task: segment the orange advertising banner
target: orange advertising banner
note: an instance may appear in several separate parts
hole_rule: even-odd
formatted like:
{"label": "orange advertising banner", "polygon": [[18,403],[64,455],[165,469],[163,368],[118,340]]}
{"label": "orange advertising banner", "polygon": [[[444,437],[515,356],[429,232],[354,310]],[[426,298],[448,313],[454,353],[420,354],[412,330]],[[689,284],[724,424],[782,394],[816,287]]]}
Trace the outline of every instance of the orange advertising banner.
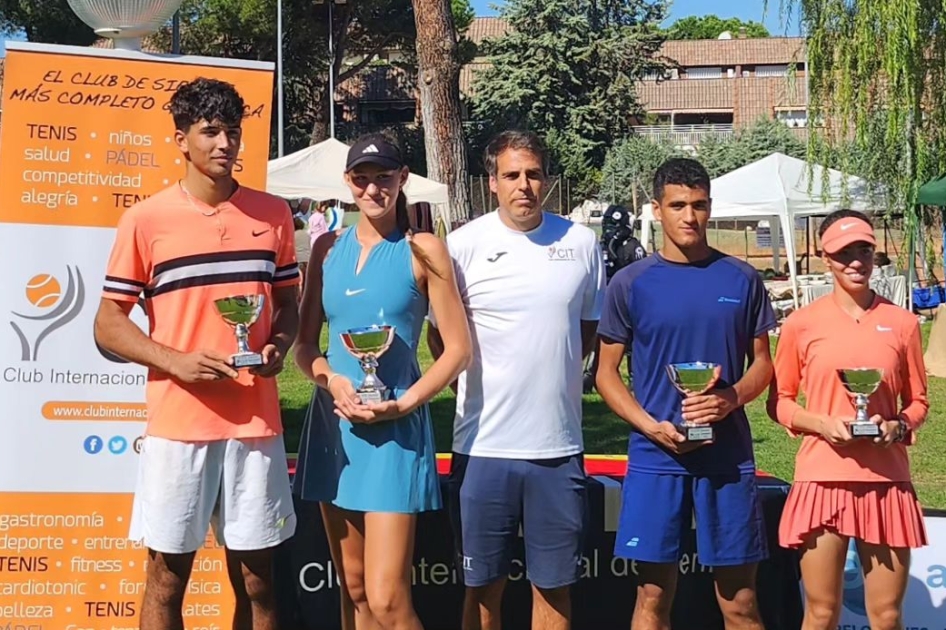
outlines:
{"label": "orange advertising banner", "polygon": [[[183,173],[182,156],[173,142],[174,127],[167,108],[171,95],[182,83],[200,76],[209,76],[236,84],[247,106],[243,148],[235,170],[236,178],[249,187],[264,188],[268,155],[273,73],[237,67],[209,67],[142,54],[133,58],[47,53],[16,49],[13,44],[7,55],[4,69],[0,161],[0,222],[107,227],[115,226],[124,209],[173,182]],[[248,159],[246,147],[252,147],[254,159]]]}
{"label": "orange advertising banner", "polygon": [[[234,83],[246,102],[243,142],[235,175],[245,185],[264,190],[269,147],[273,77],[272,64],[11,42],[7,45],[0,124],[0,340],[0,572],[0,630],[137,630],[147,562],[146,550],[127,538],[140,442],[146,417],[144,386],[146,371],[96,347],[92,327],[117,220],[134,203],[176,182],[184,173],[183,157],[173,142],[174,127],[167,104],[178,85],[202,75]],[[189,630],[229,629],[234,605],[223,552],[210,536],[198,555],[184,604],[185,627]],[[135,309],[132,319],[147,331],[147,320]]]}

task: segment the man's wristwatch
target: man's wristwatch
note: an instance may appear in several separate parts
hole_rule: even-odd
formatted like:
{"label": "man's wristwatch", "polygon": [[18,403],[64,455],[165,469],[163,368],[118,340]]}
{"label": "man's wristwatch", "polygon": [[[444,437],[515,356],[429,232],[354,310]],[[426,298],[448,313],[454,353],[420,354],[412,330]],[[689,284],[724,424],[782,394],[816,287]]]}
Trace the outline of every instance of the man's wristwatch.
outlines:
{"label": "man's wristwatch", "polygon": [[897,418],[898,426],[898,433],[894,441],[897,442],[902,442],[905,438],[909,427],[905,421],[901,418]]}

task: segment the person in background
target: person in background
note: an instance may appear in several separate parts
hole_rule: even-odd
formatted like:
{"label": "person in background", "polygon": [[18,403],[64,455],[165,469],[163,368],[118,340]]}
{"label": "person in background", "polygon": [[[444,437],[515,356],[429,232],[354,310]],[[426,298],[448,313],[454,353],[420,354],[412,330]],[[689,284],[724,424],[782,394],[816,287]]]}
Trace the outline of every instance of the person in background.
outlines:
{"label": "person in background", "polygon": [[325,215],[331,205],[329,201],[319,201],[311,213],[308,223],[308,231],[310,243],[310,247],[314,248],[316,242],[319,237],[329,231]]}
{"label": "person in background", "polygon": [[[376,628],[421,629],[411,601],[411,575],[417,514],[441,508],[442,502],[428,401],[453,381],[469,362],[471,341],[451,262],[444,242],[431,234],[414,234],[408,223],[407,201],[402,189],[409,173],[399,148],[381,134],[360,138],[349,150],[344,178],[362,216],[355,226],[321,236],[313,250],[303,299],[295,358],[303,373],[316,384],[299,453],[306,469],[294,479],[302,499],[320,502],[333,561],[340,579],[344,629]],[[391,390],[381,402],[363,403],[355,392],[366,376],[359,362],[346,348],[341,335],[350,329],[394,325],[392,345],[378,358],[377,377]],[[444,351],[424,374],[416,358],[421,331],[429,308],[443,324]],[[329,329],[328,353],[323,354],[319,343],[324,321]],[[326,406],[322,391],[332,400]]]}
{"label": "person in background", "polygon": [[[607,281],[611,280],[615,273],[631,264],[646,258],[647,254],[646,250],[639,240],[634,236],[635,217],[624,206],[611,206],[604,213],[602,219],[602,228],[601,245]],[[583,379],[583,392],[587,394],[594,391],[599,354],[594,350],[586,363]]]}
{"label": "person in background", "polygon": [[306,229],[307,225],[304,216],[302,212],[296,211],[293,215],[293,221],[295,230],[294,235],[294,240],[297,258],[303,285],[304,286],[308,261],[311,255],[311,242]]}
{"label": "person in background", "polygon": [[642,260],[648,255],[641,242],[634,235],[635,216],[622,206],[611,206],[603,213],[601,243],[607,278],[609,282],[616,272],[632,263]]}
{"label": "person in background", "polygon": [[873,262],[873,267],[872,276],[881,276],[884,272],[883,268],[887,266],[891,265],[891,261],[886,252],[878,251],[874,253]]}
{"label": "person in background", "polygon": [[[768,333],[777,325],[763,282],[754,267],[709,247],[706,231],[711,215],[710,179],[704,167],[693,159],[668,159],[654,176],[654,214],[665,232],[661,251],[617,272],[608,286],[599,329],[597,389],[610,408],[632,427],[615,555],[636,561],[638,580],[633,630],[669,630],[683,537],[694,521],[700,563],[713,569],[717,598],[727,630],[762,630],[756,595],[757,564],[769,555],[756,480],[752,437],[744,406],[765,391],[773,375]],[[705,391],[682,396],[667,374],[667,365],[695,361],[718,364],[716,378]],[[714,425],[715,440],[687,442],[678,427],[683,422]],[[629,345],[633,392],[623,381],[619,369]]]}
{"label": "person in background", "polygon": [[[844,209],[827,216],[819,228],[824,263],[835,279],[832,293],[791,314],[783,324],[775,358],[775,375],[768,401],[768,415],[803,440],[796,456],[794,481],[782,514],[778,537],[782,546],[800,551],[802,579],[805,592],[805,616],[803,630],[837,629],[843,605],[844,569],[850,541],[854,541],[864,572],[864,602],[872,630],[902,630],[901,610],[909,576],[910,550],[928,544],[922,510],[912,485],[907,447],[913,443],[929,409],[921,336],[916,316],[871,291],[870,280],[876,245],[872,224],[864,214]],[[849,425],[856,415],[852,397],[843,386],[838,370],[856,367],[875,368],[884,371],[878,390],[869,397],[868,413],[880,432],[878,437],[853,437]],[[804,407],[797,400],[802,392],[805,398]]]}
{"label": "person in background", "polygon": [[[579,580],[587,506],[582,427],[582,360],[591,348],[602,302],[605,279],[597,237],[591,229],[542,210],[547,171],[547,149],[539,137],[530,132],[506,131],[493,138],[486,148],[485,165],[490,177],[490,189],[498,198],[499,208],[450,233],[447,240],[473,336],[473,361],[458,379],[449,499],[460,570],[466,589],[462,626],[463,630],[499,630],[502,599],[521,526],[527,575],[532,586],[534,630],[566,630],[572,621],[570,586]],[[435,312],[427,334],[434,357],[442,351],[441,333],[452,325]]]}
{"label": "person in background", "polygon": [[[299,272],[295,254],[292,215],[284,200],[240,185],[232,175],[241,142],[244,101],[231,84],[200,77],[181,86],[170,99],[170,111],[176,130],[173,138],[187,164],[183,179],[128,209],[119,221],[94,330],[96,343],[112,353],[149,368],[147,387],[148,422],[142,443],[129,537],[148,547],[147,577],[140,613],[140,630],[183,629],[182,608],[196,551],[203,546],[211,523],[226,552],[228,571],[236,599],[233,628],[275,630],[278,626],[273,577],[274,548],[294,534],[296,523],[288,475],[276,379],[296,334]],[[238,295],[262,295],[265,303],[257,322],[249,328],[249,348],[263,355],[263,365],[246,370],[234,369],[231,356],[237,348],[234,332],[217,311],[214,301]],[[145,334],[128,316],[143,293],[151,331]]]}

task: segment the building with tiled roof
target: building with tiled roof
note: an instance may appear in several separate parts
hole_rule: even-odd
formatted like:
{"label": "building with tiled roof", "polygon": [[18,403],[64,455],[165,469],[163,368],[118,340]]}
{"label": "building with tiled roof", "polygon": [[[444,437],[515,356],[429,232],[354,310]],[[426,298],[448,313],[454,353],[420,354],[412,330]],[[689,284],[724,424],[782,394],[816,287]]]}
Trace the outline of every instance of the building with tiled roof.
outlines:
{"label": "building with tiled roof", "polygon": [[[367,124],[377,124],[383,120],[389,123],[419,124],[419,93],[414,87],[408,96],[408,91],[413,85],[415,75],[394,64],[384,66],[380,65],[336,85],[335,96],[336,106],[341,114],[341,120],[352,121]],[[487,58],[482,52],[482,45],[486,40],[500,38],[509,30],[508,22],[499,17],[478,17],[473,19],[465,34],[466,38],[476,46],[479,52],[473,61],[461,67],[459,82],[461,97],[466,99],[471,95],[475,73],[489,65]],[[394,62],[400,60],[393,50],[384,55],[385,60]]]}
{"label": "building with tiled roof", "polygon": [[415,73],[410,72],[399,66],[386,64],[368,67],[349,79],[340,83],[335,90],[336,107],[341,110],[341,120],[370,125],[389,124],[412,124],[418,122],[418,97]]}
{"label": "building with tiled roof", "polygon": [[466,38],[478,46],[488,39],[494,39],[502,37],[509,29],[508,22],[502,18],[496,17],[476,17],[472,21],[466,32]]}
{"label": "building with tiled roof", "polygon": [[699,40],[668,40],[661,46],[661,55],[675,60],[683,66],[734,66],[780,65],[789,62],[804,63],[804,38],[771,37],[771,38],[746,38]]}
{"label": "building with tiled roof", "polygon": [[679,145],[694,146],[705,136],[730,134],[735,129],[749,125],[761,118],[778,119],[802,134],[807,127],[807,110],[805,44],[802,38],[738,38],[711,40],[666,41],[659,53],[674,66],[665,77],[649,76],[638,85],[638,95],[648,116],[636,130],[646,135],[669,136]]}
{"label": "building with tiled roof", "polygon": [[[637,127],[638,132],[648,135],[667,135],[680,145],[692,146],[708,135],[726,135],[763,117],[783,120],[789,126],[803,132],[807,126],[805,82],[805,47],[803,38],[746,38],[739,36],[729,39],[666,41],[658,53],[673,67],[666,77],[650,76],[638,84],[638,95],[647,114]],[[500,37],[508,31],[508,24],[501,18],[475,18],[466,34],[477,46],[486,40]],[[481,55],[461,69],[460,90],[465,97],[472,94],[476,74],[489,66],[488,57]]]}

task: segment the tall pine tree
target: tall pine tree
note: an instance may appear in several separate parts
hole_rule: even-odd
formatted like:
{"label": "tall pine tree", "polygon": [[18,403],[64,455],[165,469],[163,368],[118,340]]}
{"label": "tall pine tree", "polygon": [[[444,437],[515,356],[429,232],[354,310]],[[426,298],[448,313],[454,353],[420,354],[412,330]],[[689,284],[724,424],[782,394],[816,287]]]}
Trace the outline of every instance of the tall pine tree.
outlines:
{"label": "tall pine tree", "polygon": [[556,167],[587,192],[595,187],[608,147],[631,133],[634,117],[642,113],[636,90],[637,80],[666,66],[656,56],[663,40],[659,25],[667,13],[663,0],[509,0],[500,13],[510,26],[508,34],[486,45],[491,65],[477,74],[474,90],[474,119],[497,129],[512,127],[530,129],[546,137]]}

